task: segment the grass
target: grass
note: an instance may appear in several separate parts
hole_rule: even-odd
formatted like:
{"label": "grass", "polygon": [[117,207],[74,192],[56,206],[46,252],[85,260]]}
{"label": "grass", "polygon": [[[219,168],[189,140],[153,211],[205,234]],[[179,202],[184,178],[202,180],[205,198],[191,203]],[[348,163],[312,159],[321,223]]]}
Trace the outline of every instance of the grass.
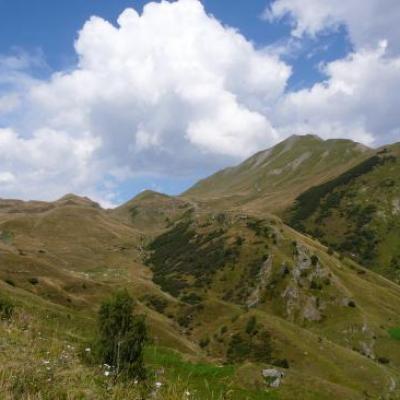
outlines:
{"label": "grass", "polygon": [[195,399],[203,400],[232,399],[242,400],[251,399],[257,400],[266,399],[278,399],[277,394],[273,392],[254,391],[241,388],[236,379],[236,367],[232,365],[219,365],[204,363],[194,363],[184,360],[181,355],[168,349],[157,347],[149,347],[146,351],[145,359],[150,367],[156,371],[166,371],[164,377],[171,382],[178,382],[185,387],[193,395]]}
{"label": "grass", "polygon": [[[54,306],[50,303],[33,301],[27,305],[23,299],[18,302],[11,320],[7,321],[0,321],[0,399],[41,400],[121,400],[125,399],[140,400],[150,398],[168,400],[192,399],[197,400],[250,400],[277,399],[276,394],[244,389],[236,379],[236,366],[221,366],[206,362],[200,363],[187,360],[177,352],[155,345],[149,345],[145,352],[145,362],[149,372],[149,380],[145,387],[132,383],[112,382],[112,378],[105,376],[104,366],[91,366],[86,364],[81,357],[93,332],[94,321],[80,312],[67,310],[59,306]],[[155,382],[159,382],[163,385],[155,391]],[[154,393],[153,397],[142,393]]]}
{"label": "grass", "polygon": [[396,328],[391,328],[388,330],[390,337],[396,340],[400,340],[400,327],[394,327]]}
{"label": "grass", "polygon": [[[186,234],[169,242],[170,262],[160,256],[160,261],[179,272],[186,271],[188,288],[179,299],[169,296],[153,283],[150,269],[140,264],[146,255],[143,245],[155,236],[141,236],[128,225],[119,224],[98,212],[85,220],[86,211],[74,212],[69,208],[67,213],[47,213],[39,218],[33,214],[12,226],[16,248],[22,248],[27,255],[21,256],[5,247],[0,275],[14,270],[15,288],[0,281],[0,290],[16,306],[11,321],[0,321],[0,399],[45,400],[140,399],[142,387],[132,384],[114,383],[105,374],[104,366],[86,364],[81,356],[95,329],[95,317],[98,304],[112,290],[123,284],[138,300],[138,312],[146,314],[153,343],[146,348],[145,360],[150,372],[149,386],[153,389],[156,381],[162,383],[153,398],[167,400],[188,399],[187,390],[192,400],[256,400],[271,399],[324,400],[335,398],[358,400],[389,396],[389,384],[392,377],[400,388],[400,345],[386,333],[389,326],[400,326],[400,314],[397,306],[400,293],[398,286],[344,259],[329,256],[322,245],[280,223],[278,219],[254,224],[248,215],[229,213],[222,220],[216,212],[193,211],[191,227],[197,236],[193,236],[194,249],[185,247]],[[256,330],[270,332],[274,360],[287,360],[289,365],[280,388],[276,390],[268,389],[261,375],[262,369],[272,367],[268,362],[258,363],[247,355],[235,365],[224,364],[231,339],[235,334],[244,335],[249,319],[257,316]],[[210,258],[209,245],[223,236],[223,249],[237,256],[228,263],[219,264],[219,257]],[[302,316],[312,297],[318,298],[322,315],[321,321],[306,321]],[[213,273],[208,275],[211,285],[195,286],[196,275],[205,271],[203,261]],[[374,343],[375,360],[362,354],[362,342]],[[146,307],[151,296],[164,299],[168,304],[163,315],[157,312],[164,303],[156,300],[151,307]],[[310,266],[295,280],[297,266],[308,257]],[[256,291],[260,301],[249,310],[245,302]],[[178,326],[177,319],[187,311],[190,322],[187,327]],[[78,231],[70,226],[70,213],[83,222]],[[298,297],[293,302],[284,292],[294,286]],[[25,221],[36,228],[27,236],[27,226],[17,225]],[[271,257],[271,265],[259,276],[267,257]],[[58,299],[67,295],[73,299],[73,303],[63,303]],[[344,305],[346,299],[355,300],[355,309]],[[378,357],[391,359],[385,366],[376,361]],[[199,341],[209,338],[209,344],[200,350]],[[27,281],[34,276],[40,279],[36,286]],[[309,250],[296,249],[298,256],[294,252],[294,243]],[[46,294],[51,288],[54,296],[49,298]],[[324,283],[324,276],[329,276],[329,285]],[[38,243],[29,241],[33,236]]]}

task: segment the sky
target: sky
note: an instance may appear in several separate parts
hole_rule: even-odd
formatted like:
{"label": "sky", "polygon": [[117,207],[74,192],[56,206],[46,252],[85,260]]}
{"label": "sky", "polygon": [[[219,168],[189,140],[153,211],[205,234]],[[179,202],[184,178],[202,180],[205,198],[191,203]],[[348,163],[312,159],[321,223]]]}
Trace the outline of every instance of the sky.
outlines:
{"label": "sky", "polygon": [[200,179],[226,166],[237,164],[257,151],[270,147],[293,134],[313,133],[325,138],[347,138],[375,147],[400,140],[400,6],[399,0],[349,0],[340,3],[334,0],[192,0],[162,1],[128,0],[73,0],[58,2],[51,0],[0,0],[0,198],[54,200],[70,192],[91,197],[106,207],[117,206],[146,188],[177,195]]}

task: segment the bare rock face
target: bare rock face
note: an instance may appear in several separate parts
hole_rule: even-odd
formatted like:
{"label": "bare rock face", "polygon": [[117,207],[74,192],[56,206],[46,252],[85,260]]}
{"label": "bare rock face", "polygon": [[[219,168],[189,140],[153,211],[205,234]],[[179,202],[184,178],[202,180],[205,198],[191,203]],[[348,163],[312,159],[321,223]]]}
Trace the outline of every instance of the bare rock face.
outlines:
{"label": "bare rock face", "polygon": [[294,265],[292,269],[290,282],[282,294],[282,298],[286,301],[286,311],[287,317],[291,320],[296,319],[296,316],[308,321],[319,321],[322,319],[321,308],[321,304],[315,296],[309,294],[307,289],[315,278],[321,279],[327,275],[327,271],[321,266],[319,262],[313,262],[310,252],[306,247],[297,244],[294,259]]}
{"label": "bare rock face", "polygon": [[293,320],[295,315],[296,310],[299,308],[299,300],[300,296],[298,287],[294,284],[290,284],[292,285],[287,286],[286,290],[283,292],[282,296],[286,301],[286,311],[287,315],[290,320]]}
{"label": "bare rock face", "polygon": [[305,320],[312,321],[320,321],[322,318],[321,314],[318,308],[317,299],[317,298],[313,296],[307,298],[306,303],[303,310],[303,317]]}
{"label": "bare rock face", "polygon": [[247,307],[249,308],[257,306],[260,301],[261,292],[267,283],[271,274],[272,268],[272,256],[270,256],[263,264],[259,272],[257,280],[257,285],[253,291],[250,295],[247,301]]}

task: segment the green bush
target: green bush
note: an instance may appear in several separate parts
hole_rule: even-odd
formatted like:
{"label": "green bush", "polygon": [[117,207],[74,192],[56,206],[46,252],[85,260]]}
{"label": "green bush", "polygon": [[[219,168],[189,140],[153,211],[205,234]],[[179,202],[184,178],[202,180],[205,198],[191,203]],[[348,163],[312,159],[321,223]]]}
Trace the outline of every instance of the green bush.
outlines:
{"label": "green bush", "polygon": [[201,339],[199,343],[200,347],[203,348],[207,347],[209,345],[210,341],[211,340],[207,337],[202,339]]}
{"label": "green bush", "polygon": [[256,334],[256,327],[257,321],[255,316],[251,316],[248,321],[245,328],[246,332],[249,335],[253,335],[255,332]]}
{"label": "green bush", "polygon": [[16,285],[15,283],[12,279],[8,278],[7,278],[3,281],[9,285],[15,287]]}
{"label": "green bush", "polygon": [[149,307],[160,313],[164,313],[166,308],[168,307],[168,301],[161,297],[155,295],[151,295],[149,296],[145,296],[143,299]]}
{"label": "green bush", "polygon": [[257,336],[251,337],[247,335],[236,334],[232,336],[227,349],[227,361],[234,363],[238,363],[247,360],[258,362],[270,363],[272,360],[272,347],[271,336],[268,331],[262,330]]}
{"label": "green bush", "polygon": [[147,330],[144,317],[140,315],[133,315],[134,301],[125,289],[114,294],[110,300],[106,301],[102,304],[98,314],[98,339],[95,347],[96,353],[100,361],[113,367],[116,377],[121,376],[128,378],[133,378],[144,379],[146,375],[143,359],[143,348],[147,338]]}
{"label": "green bush", "polygon": [[318,264],[319,260],[317,256],[316,255],[312,255],[311,258],[311,262],[313,266],[316,266]]}
{"label": "green bush", "polygon": [[3,320],[10,320],[12,317],[14,309],[14,305],[7,299],[3,298],[0,298],[0,318]]}

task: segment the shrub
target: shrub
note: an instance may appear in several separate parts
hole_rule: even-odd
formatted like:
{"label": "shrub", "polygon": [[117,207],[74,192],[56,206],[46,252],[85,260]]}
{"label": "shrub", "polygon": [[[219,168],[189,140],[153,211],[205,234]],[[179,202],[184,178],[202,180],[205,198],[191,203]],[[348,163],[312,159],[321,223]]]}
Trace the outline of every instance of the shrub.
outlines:
{"label": "shrub", "polygon": [[168,305],[168,301],[163,298],[155,295],[151,295],[149,296],[144,298],[144,301],[145,299],[147,305],[156,311],[160,313],[164,313]]}
{"label": "shrub", "polygon": [[229,362],[237,362],[242,361],[249,357],[251,352],[251,343],[240,335],[236,334],[232,336],[227,352],[227,358]]}
{"label": "shrub", "polygon": [[15,283],[12,279],[8,278],[7,278],[3,281],[9,285],[15,287],[16,285]]}
{"label": "shrub", "polygon": [[39,284],[39,282],[38,278],[34,277],[33,277],[29,279],[28,280],[28,281],[30,284],[35,285]]}
{"label": "shrub", "polygon": [[135,378],[144,379],[146,374],[143,359],[143,348],[147,338],[147,330],[144,317],[140,315],[133,315],[134,301],[125,289],[114,294],[110,300],[106,301],[102,304],[98,314],[98,329],[99,337],[96,346],[96,352],[101,362],[115,367],[116,378],[120,375],[130,378]]}
{"label": "shrub", "polygon": [[286,359],[275,359],[277,360],[273,360],[272,364],[275,366],[287,369],[289,369],[290,365],[289,366],[289,361]]}
{"label": "shrub", "polygon": [[253,317],[250,317],[246,325],[246,326],[245,330],[248,335],[252,335],[255,333],[256,329],[256,327],[257,321],[255,316],[251,316]]}
{"label": "shrub", "polygon": [[319,260],[317,256],[316,255],[312,255],[311,258],[311,262],[313,266],[316,266],[318,264]]}
{"label": "shrub", "polygon": [[244,242],[244,238],[243,238],[240,236],[238,236],[235,241],[235,245],[237,246],[241,246]]}
{"label": "shrub", "polygon": [[199,343],[200,347],[203,348],[207,347],[209,345],[210,341],[211,340],[207,337],[202,339],[201,339]]}
{"label": "shrub", "polygon": [[4,298],[0,298],[0,318],[4,320],[10,320],[12,316],[14,310],[14,306],[9,300]]}
{"label": "shrub", "polygon": [[272,359],[272,349],[271,336],[268,332],[264,330],[254,337],[250,338],[249,336],[237,334],[233,335],[229,344],[227,352],[227,360],[230,362],[242,362],[245,360],[260,362],[270,363]]}
{"label": "shrub", "polygon": [[313,278],[310,284],[310,289],[316,290],[320,290],[322,289],[322,285],[321,284],[318,280],[314,279]]}
{"label": "shrub", "polygon": [[348,303],[348,306],[354,308],[356,307],[356,303],[352,300],[351,299]]}
{"label": "shrub", "polygon": [[181,300],[186,303],[193,305],[200,304],[203,299],[202,297],[195,293],[191,292],[191,293],[185,295],[181,297]]}

